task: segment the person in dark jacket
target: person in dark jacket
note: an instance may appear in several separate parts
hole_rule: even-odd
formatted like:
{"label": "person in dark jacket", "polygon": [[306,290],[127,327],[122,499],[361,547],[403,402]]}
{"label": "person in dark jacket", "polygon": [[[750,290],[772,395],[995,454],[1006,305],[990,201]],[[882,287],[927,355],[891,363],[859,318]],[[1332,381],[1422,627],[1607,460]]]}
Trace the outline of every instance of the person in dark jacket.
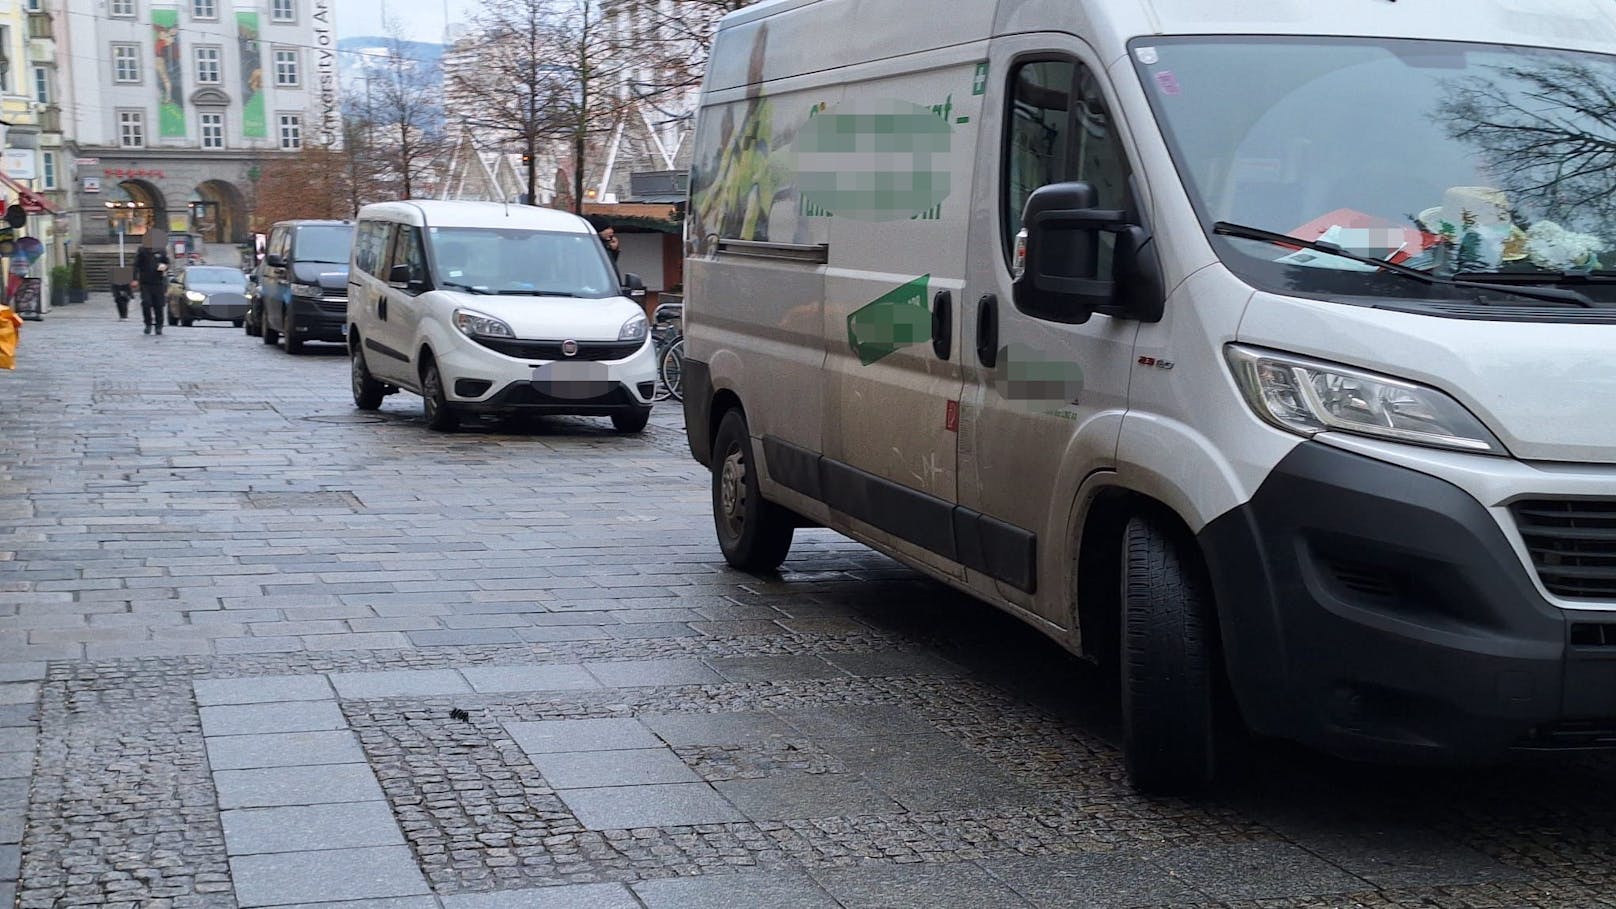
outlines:
{"label": "person in dark jacket", "polygon": [[143,245],[137,253],[134,266],[136,279],[140,286],[142,314],[146,334],[162,334],[164,323],[166,305],[164,284],[169,266],[169,259],[164,249],[153,249],[150,245]]}

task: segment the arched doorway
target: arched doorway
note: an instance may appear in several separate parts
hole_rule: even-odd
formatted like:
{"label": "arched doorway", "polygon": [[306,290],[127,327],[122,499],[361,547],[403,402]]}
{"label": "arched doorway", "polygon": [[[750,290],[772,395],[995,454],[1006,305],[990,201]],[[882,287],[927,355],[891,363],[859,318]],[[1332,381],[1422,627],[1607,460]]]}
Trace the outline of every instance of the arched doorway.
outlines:
{"label": "arched doorway", "polygon": [[191,229],[209,243],[232,244],[245,242],[248,238],[245,201],[242,193],[231,183],[221,180],[209,180],[198,185],[190,200]]}
{"label": "arched doorway", "polygon": [[109,215],[109,234],[115,238],[121,232],[128,237],[141,237],[154,228],[167,229],[167,210],[166,201],[161,191],[154,185],[144,180],[132,179],[120,182],[107,193],[106,205]]}

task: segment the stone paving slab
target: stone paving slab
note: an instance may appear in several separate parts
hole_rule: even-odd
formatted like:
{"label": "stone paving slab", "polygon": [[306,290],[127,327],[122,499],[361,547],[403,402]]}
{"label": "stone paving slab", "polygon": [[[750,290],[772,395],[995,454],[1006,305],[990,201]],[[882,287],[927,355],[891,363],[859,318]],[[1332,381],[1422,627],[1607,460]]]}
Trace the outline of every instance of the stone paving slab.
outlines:
{"label": "stone paving slab", "polygon": [[234,706],[203,707],[200,710],[204,735],[217,736],[338,730],[346,726],[336,702],[328,701],[296,701]]}
{"label": "stone paving slab", "polygon": [[316,766],[290,766],[248,770],[222,770],[215,773],[219,805],[221,809],[308,805],[382,800],[384,796],[367,764],[337,764]]}
{"label": "stone paving slab", "polygon": [[563,790],[559,794],[562,800],[585,827],[598,830],[705,825],[747,820],[746,816],[727,801],[708,784],[698,782]]}
{"label": "stone paving slab", "polygon": [[721,874],[645,881],[634,885],[633,890],[648,909],[731,909],[742,906],[766,906],[772,909],[836,909],[841,905],[805,874],[742,872],[734,874]]}
{"label": "stone paving slab", "polygon": [[506,724],[506,730],[523,750],[529,754],[658,748],[662,744],[641,723],[632,719],[579,719]]}
{"label": "stone paving slab", "polygon": [[443,909],[643,909],[642,905],[625,885],[619,884],[580,884],[489,893],[466,894],[443,897]]}
{"label": "stone paving slab", "polygon": [[230,855],[327,850],[348,848],[401,845],[405,842],[390,808],[384,801],[227,810],[220,815]]}
{"label": "stone paving slab", "polygon": [[242,909],[322,901],[355,900],[430,894],[430,890],[406,846],[381,847],[241,856],[230,859],[231,873]]}

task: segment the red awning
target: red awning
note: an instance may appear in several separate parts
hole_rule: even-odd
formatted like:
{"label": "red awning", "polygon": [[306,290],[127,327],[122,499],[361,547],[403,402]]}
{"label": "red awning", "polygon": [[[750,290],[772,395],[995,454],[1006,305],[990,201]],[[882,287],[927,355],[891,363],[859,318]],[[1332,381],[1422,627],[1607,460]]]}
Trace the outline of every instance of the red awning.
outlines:
{"label": "red awning", "polygon": [[60,214],[41,194],[27,188],[4,173],[0,171],[0,182],[15,191],[18,197],[18,203],[30,214]]}

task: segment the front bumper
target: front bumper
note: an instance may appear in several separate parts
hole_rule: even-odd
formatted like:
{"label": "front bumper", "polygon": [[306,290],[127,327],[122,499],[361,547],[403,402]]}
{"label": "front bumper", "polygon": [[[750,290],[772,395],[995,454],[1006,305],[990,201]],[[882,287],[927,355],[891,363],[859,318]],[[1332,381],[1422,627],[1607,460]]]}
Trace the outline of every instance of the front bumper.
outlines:
{"label": "front bumper", "polygon": [[632,355],[617,361],[590,361],[601,373],[592,382],[555,384],[536,381],[537,370],[553,365],[552,361],[508,356],[462,337],[451,337],[447,343],[432,345],[445,382],[448,399],[457,410],[474,413],[509,413],[518,412],[598,416],[651,407],[654,396],[656,378],[653,347],[649,340],[639,346]]}
{"label": "front bumper", "polygon": [[218,299],[210,297],[206,302],[200,304],[188,302],[187,307],[191,318],[198,320],[234,321],[245,318],[249,305],[244,297],[237,297],[233,299]]}
{"label": "front bumper", "polygon": [[299,339],[335,342],[341,342],[345,339],[344,330],[347,319],[346,299],[330,298],[313,299],[295,296],[290,303],[291,325]]}
{"label": "front bumper", "polygon": [[[1601,613],[1571,615],[1545,598],[1493,515],[1470,494],[1437,477],[1316,442],[1306,442],[1278,465],[1250,502],[1210,523],[1199,536],[1212,578],[1230,682],[1246,722],[1259,734],[1301,740],[1347,756],[1373,758],[1487,758],[1517,747],[1556,747],[1616,744],[1616,646],[1585,646],[1587,624],[1600,624]],[[1615,626],[1598,639],[1616,642]]]}

